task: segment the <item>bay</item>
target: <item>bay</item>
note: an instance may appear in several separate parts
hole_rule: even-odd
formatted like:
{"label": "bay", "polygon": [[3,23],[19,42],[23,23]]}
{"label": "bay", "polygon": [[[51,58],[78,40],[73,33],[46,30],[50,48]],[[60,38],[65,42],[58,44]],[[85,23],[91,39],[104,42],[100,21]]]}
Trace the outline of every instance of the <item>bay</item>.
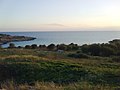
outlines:
{"label": "bay", "polygon": [[[75,43],[79,45],[85,44],[100,43],[106,43],[111,40],[115,39],[119,39],[120,37],[120,31],[51,31],[47,32],[0,32],[0,33],[5,34],[20,36],[25,36],[36,37],[37,39],[30,41],[14,42],[13,43],[17,46],[22,46],[35,44],[40,45],[40,44],[43,45],[43,44],[48,45],[52,43],[57,44],[64,44],[62,43],[66,44]],[[3,45],[3,47],[7,47],[9,46],[9,42],[8,44]]]}

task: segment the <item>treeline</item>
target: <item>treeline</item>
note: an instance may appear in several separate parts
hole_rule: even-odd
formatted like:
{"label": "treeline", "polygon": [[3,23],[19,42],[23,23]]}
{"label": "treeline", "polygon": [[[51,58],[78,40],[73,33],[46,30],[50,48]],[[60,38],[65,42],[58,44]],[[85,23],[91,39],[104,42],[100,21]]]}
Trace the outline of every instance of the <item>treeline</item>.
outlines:
{"label": "treeline", "polygon": [[37,49],[46,50],[55,51],[59,50],[68,51],[75,51],[80,54],[82,53],[82,55],[85,54],[83,55],[87,54],[85,55],[96,56],[108,57],[111,56],[120,56],[120,40],[118,39],[114,39],[116,40],[109,41],[108,43],[96,44],[91,44],[89,45],[85,44],[80,46],[80,45],[72,43],[67,45],[65,44],[57,44],[59,45],[52,44],[45,46],[47,45],[40,45],[38,46],[37,44],[27,45],[25,47],[21,47],[21,46],[16,47],[15,44],[11,43],[10,44],[8,48],[17,48],[32,49]]}
{"label": "treeline", "polygon": [[82,52],[92,56],[108,56],[106,57],[113,56],[120,56],[120,40],[116,40],[118,39],[111,41],[107,42],[109,43],[96,44],[86,45],[86,44],[81,46],[81,50]]}
{"label": "treeline", "polygon": [[73,51],[78,50],[79,50],[80,46],[79,46],[76,44],[72,43],[68,45],[64,44],[60,44],[56,45],[55,44],[45,45],[36,45],[38,44],[27,45],[24,47],[20,46],[16,47],[14,43],[10,43],[8,47],[9,48],[18,48],[31,49],[36,49],[47,50],[54,51],[58,50],[71,51],[75,50]]}
{"label": "treeline", "polygon": [[45,45],[41,45],[37,46],[36,44],[28,45],[25,46],[26,49],[37,49],[38,48],[44,50],[49,50],[53,51],[60,50],[69,51],[74,50],[78,50],[80,46],[79,46],[76,44],[72,43],[68,45],[62,44],[54,45],[56,44],[51,44],[47,46]]}

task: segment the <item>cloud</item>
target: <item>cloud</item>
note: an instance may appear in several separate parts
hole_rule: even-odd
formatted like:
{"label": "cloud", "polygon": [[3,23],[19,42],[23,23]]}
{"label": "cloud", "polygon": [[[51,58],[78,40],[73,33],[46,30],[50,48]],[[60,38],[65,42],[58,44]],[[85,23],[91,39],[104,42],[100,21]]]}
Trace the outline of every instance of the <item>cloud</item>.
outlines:
{"label": "cloud", "polygon": [[66,27],[66,26],[62,24],[52,23],[50,24],[45,24],[42,26],[46,26],[55,27]]}

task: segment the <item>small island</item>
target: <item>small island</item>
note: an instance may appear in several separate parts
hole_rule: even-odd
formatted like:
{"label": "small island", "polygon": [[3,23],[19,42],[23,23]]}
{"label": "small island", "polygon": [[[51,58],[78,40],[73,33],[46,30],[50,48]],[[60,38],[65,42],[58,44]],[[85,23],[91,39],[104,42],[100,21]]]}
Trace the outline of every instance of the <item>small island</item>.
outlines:
{"label": "small island", "polygon": [[10,42],[14,42],[18,41],[16,42],[21,41],[28,41],[36,39],[37,38],[32,37],[22,36],[13,36],[5,34],[0,34],[0,45],[6,44]]}

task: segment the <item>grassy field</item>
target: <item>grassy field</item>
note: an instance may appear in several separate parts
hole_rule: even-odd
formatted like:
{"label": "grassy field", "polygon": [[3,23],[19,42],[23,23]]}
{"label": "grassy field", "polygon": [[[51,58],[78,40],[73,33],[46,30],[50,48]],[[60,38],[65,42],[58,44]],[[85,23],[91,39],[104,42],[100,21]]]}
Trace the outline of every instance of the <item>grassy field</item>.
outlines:
{"label": "grassy field", "polygon": [[74,53],[74,51],[64,52],[60,53],[56,51],[44,51],[37,49],[0,49],[0,76],[1,88],[3,88],[9,90],[19,90],[17,89],[24,90],[73,90],[119,90],[120,88],[120,63],[115,61],[109,57],[97,57],[93,56],[86,59],[84,58],[76,58],[68,57],[69,54]]}

